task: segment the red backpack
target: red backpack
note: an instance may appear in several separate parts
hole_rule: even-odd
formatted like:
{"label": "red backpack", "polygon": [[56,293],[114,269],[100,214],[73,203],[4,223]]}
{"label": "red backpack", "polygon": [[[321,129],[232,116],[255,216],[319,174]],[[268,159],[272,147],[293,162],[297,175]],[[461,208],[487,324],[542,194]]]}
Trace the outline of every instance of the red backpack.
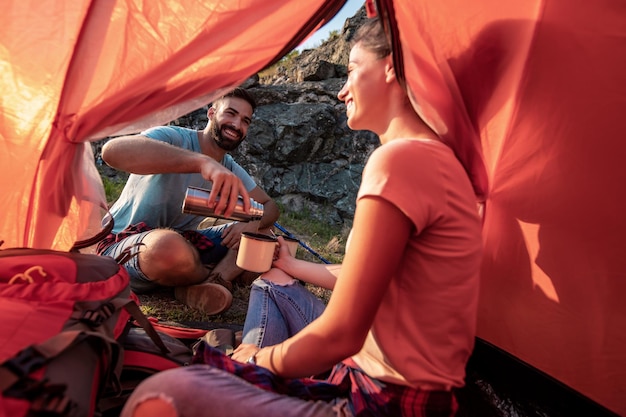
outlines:
{"label": "red backpack", "polygon": [[[130,354],[126,361],[134,360],[133,366],[144,370],[143,376],[171,367],[185,365],[191,358],[191,350],[180,342],[168,340],[169,349],[163,342],[163,335],[159,336],[139,309],[136,297],[130,292],[128,273],[114,259],[96,255],[23,248],[0,250],[0,361],[0,417],[17,417],[31,415],[62,416],[93,416],[98,411],[98,401],[105,398],[125,397],[120,382],[124,361],[124,344],[139,345],[138,339],[149,340],[144,344],[147,355]],[[143,328],[139,335],[130,317]]]}

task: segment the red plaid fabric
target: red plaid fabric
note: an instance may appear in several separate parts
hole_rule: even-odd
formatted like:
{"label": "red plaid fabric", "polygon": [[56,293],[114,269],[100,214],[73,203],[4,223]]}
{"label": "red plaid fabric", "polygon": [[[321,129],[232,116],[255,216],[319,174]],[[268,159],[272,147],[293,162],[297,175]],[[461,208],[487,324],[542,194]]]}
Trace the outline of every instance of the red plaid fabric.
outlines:
{"label": "red plaid fabric", "polygon": [[218,350],[202,342],[191,363],[206,364],[233,374],[263,389],[281,394],[308,400],[330,401],[336,398],[347,397],[354,415],[359,417],[380,416],[440,417],[454,416],[458,407],[454,394],[448,391],[427,391],[399,385],[387,383],[368,377],[350,358],[336,365],[327,379],[323,380],[311,378],[287,379],[276,376],[267,369],[251,364],[246,364],[235,361]]}
{"label": "red plaid fabric", "polygon": [[[148,227],[144,221],[136,224],[130,225],[117,234],[111,233],[99,242],[96,248],[96,252],[100,254],[111,245],[119,242],[132,235],[152,230],[154,228]],[[200,251],[206,250],[212,248],[214,245],[212,241],[200,233],[193,230],[186,230],[179,233]]]}

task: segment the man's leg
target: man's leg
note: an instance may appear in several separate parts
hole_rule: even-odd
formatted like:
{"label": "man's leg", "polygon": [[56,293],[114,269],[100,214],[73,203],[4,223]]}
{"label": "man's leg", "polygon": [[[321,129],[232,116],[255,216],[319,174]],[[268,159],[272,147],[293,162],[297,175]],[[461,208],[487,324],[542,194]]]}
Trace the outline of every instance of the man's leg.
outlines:
{"label": "man's leg", "polygon": [[205,264],[214,264],[207,280],[220,282],[220,280],[231,282],[241,275],[244,271],[236,265],[237,251],[225,247],[221,245],[222,239],[221,235],[226,228],[234,223],[228,223],[197,230],[202,234],[213,242],[216,247],[207,254],[202,257]]}
{"label": "man's leg", "polygon": [[195,285],[205,281],[209,273],[208,268],[202,264],[198,251],[177,232],[167,229],[156,229],[133,235],[113,245],[103,251],[102,255],[116,258],[120,254],[126,249],[140,243],[139,253],[124,264],[131,278],[131,289],[138,294],[149,292],[162,287],[170,287],[183,288],[177,292],[177,299],[193,307],[204,311],[208,314],[217,314],[229,308],[232,302],[232,294],[225,288],[216,284],[209,284]]}
{"label": "man's leg", "polygon": [[201,283],[207,276],[208,270],[200,261],[198,251],[177,232],[165,229],[156,229],[146,233],[148,234],[142,239],[145,246],[140,252],[138,258],[138,263],[143,274],[158,285],[172,287],[191,285]]}
{"label": "man's leg", "polygon": [[219,282],[219,280],[223,280],[227,282],[232,282],[244,273],[245,271],[236,265],[236,261],[238,252],[232,249],[228,249],[228,251],[224,257],[220,260],[217,263],[211,271],[209,275],[209,280],[215,280]]}

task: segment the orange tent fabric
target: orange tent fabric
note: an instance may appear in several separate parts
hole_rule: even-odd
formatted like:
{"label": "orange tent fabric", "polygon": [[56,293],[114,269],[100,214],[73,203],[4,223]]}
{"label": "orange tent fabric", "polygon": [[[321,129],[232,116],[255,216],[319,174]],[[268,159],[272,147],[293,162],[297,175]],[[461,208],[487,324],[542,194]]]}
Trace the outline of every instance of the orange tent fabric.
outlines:
{"label": "orange tent fabric", "polygon": [[89,147],[84,141],[100,139],[109,135],[133,132],[149,126],[166,122],[202,106],[228,88],[232,88],[276,59],[282,57],[339,10],[345,1],[312,0],[305,2],[287,2],[279,0],[244,0],[233,2],[166,0],[142,1],[134,0],[16,1],[7,3],[0,18],[0,80],[3,90],[0,130],[0,183],[2,187],[0,237],[9,246],[68,249],[78,237],[83,238],[97,231],[104,196]]}
{"label": "orange tent fabric", "polygon": [[[569,1],[558,0],[501,1],[497,0],[377,0],[379,11],[389,19],[399,67],[419,112],[454,149],[467,168],[484,209],[484,257],[478,335],[619,414],[626,414],[626,304],[618,300],[626,291],[626,258],[621,254],[626,228],[626,196],[620,192],[626,176],[626,142],[622,138],[626,123],[626,5],[620,0]],[[231,2],[176,0],[129,0],[93,1],[11,0],[0,17],[0,81],[3,87],[0,130],[1,239],[8,246],[66,249],[98,227],[104,196],[87,141],[166,122],[199,107],[288,52],[340,9],[344,1],[310,1],[246,0]]]}
{"label": "orange tent fabric", "polygon": [[485,0],[476,1],[442,0],[434,1],[381,1],[394,9],[406,80],[423,117],[454,146],[472,174],[478,195],[486,195],[484,226],[485,249],[478,329],[480,337],[541,370],[615,412],[626,416],[626,304],[620,300],[626,292],[626,244],[626,197],[621,188],[626,181],[626,140],[626,3],[615,0],[579,1],[549,0],[515,1]]}

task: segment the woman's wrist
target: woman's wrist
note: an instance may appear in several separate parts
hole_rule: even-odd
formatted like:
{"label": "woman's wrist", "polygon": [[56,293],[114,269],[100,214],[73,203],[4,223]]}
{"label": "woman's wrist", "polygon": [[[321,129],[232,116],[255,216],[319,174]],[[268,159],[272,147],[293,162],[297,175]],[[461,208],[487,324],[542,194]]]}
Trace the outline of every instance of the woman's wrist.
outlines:
{"label": "woman's wrist", "polygon": [[296,279],[301,279],[298,272],[299,267],[299,263],[303,261],[293,257],[289,257],[285,262],[283,265],[282,270],[287,274],[292,277]]}
{"label": "woman's wrist", "polygon": [[277,371],[275,365],[275,346],[271,346],[269,347],[265,347],[260,349],[253,355],[255,363],[259,366],[261,366],[267,369],[272,373],[277,374]]}

